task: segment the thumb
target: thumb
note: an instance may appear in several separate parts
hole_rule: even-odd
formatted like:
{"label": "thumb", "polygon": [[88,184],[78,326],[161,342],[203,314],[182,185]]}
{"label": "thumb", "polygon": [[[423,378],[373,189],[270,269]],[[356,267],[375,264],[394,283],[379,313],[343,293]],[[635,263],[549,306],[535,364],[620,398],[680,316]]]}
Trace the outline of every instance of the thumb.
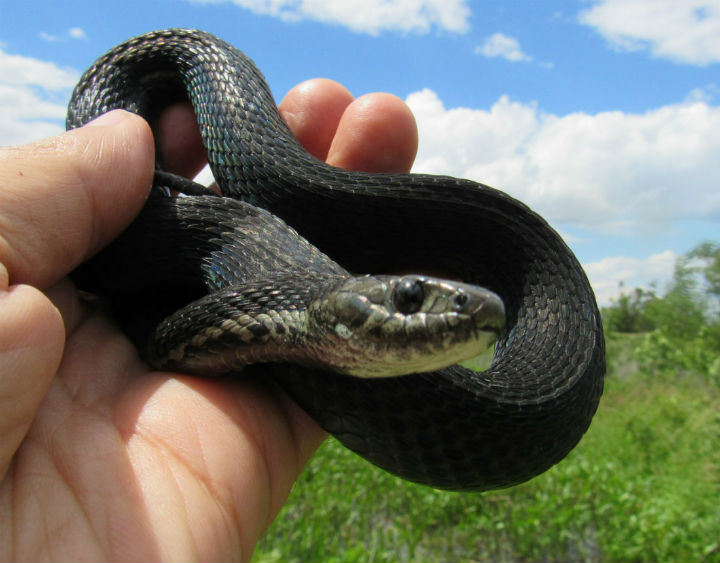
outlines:
{"label": "thumb", "polygon": [[43,289],[53,284],[119,234],[131,221],[143,206],[151,185],[154,159],[154,145],[150,128],[143,119],[119,109],[101,116],[84,127],[41,141],[24,146],[0,148],[0,264],[4,264],[8,272],[10,285],[24,283]]}

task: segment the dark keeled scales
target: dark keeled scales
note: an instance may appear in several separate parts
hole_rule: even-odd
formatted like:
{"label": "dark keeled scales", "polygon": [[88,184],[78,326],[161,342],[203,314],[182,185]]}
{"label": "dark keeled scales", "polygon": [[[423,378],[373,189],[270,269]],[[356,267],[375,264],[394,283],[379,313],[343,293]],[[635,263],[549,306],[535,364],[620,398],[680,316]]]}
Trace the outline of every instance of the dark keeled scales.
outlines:
{"label": "dark keeled scales", "polygon": [[[491,368],[479,374],[456,366],[435,373],[368,381],[287,365],[272,366],[273,376],[311,416],[353,450],[377,464],[408,479],[450,489],[487,489],[512,485],[538,474],[563,458],[584,434],[596,409],[602,391],[604,368],[604,341],[598,310],[585,274],[569,249],[543,219],[504,193],[468,180],[422,175],[362,174],[329,167],[308,155],[285,127],[261,74],[241,52],[207,33],[170,29],[133,39],[107,53],[81,79],[69,108],[68,127],[78,127],[111,108],[125,108],[150,118],[166,102],[189,98],[194,107],[213,172],[224,195],[239,198],[273,212],[349,272],[431,272],[487,287],[503,297],[509,327],[499,341]],[[203,248],[189,248],[193,239],[170,228],[176,238],[158,241],[145,253],[158,259],[125,258],[143,271],[119,268],[117,284],[129,284],[139,275],[151,278],[176,268],[192,278]],[[215,204],[191,211],[212,224]],[[268,267],[242,257],[245,269]],[[220,243],[232,256],[232,239]],[[181,220],[183,212],[177,213],[166,221]],[[85,280],[92,289],[100,280]],[[293,257],[283,256],[277,263],[292,261]]]}

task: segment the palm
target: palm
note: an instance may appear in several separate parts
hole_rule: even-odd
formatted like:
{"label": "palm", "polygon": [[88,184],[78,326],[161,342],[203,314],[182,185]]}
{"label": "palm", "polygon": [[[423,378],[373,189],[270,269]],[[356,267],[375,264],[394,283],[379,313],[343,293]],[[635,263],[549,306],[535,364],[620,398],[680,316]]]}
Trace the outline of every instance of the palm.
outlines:
{"label": "palm", "polygon": [[[188,556],[204,559],[230,558],[251,552],[253,538],[263,531],[279,508],[299,467],[321,434],[312,431],[313,439],[296,440],[296,435],[308,436],[296,426],[311,427],[312,423],[282,394],[244,382],[226,382],[150,373],[128,341],[101,314],[89,314],[70,327],[64,359],[41,408],[2,485],[2,497],[13,504],[16,517],[9,529],[19,532],[3,545],[15,548],[5,556],[29,559],[68,558],[79,551],[95,559],[162,558]],[[263,474],[272,466],[287,474],[279,482],[284,490],[268,491],[269,481]],[[243,498],[242,512],[237,512],[238,499]]]}

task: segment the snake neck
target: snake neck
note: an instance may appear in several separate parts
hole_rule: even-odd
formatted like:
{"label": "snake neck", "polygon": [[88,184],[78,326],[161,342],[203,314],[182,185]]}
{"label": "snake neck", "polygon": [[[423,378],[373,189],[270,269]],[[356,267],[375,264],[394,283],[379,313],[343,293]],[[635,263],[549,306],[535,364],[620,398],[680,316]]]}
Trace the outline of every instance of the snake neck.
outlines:
{"label": "snake neck", "polygon": [[[321,349],[325,335],[317,331],[312,321],[313,304],[320,302],[344,280],[342,276],[286,272],[275,276],[271,275],[261,281],[246,283],[237,288],[229,287],[201,299],[169,316],[157,326],[150,340],[148,359],[156,368],[206,375],[221,375],[241,371],[246,365],[269,362],[286,362],[309,366],[323,365]],[[186,331],[185,326],[204,327],[193,334]]]}

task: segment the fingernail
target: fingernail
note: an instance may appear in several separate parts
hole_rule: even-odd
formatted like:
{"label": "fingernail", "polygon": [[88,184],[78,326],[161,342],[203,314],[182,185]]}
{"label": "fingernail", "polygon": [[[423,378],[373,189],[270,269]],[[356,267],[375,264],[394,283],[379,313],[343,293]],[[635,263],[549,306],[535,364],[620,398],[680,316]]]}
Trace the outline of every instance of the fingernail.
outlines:
{"label": "fingernail", "polygon": [[128,114],[125,110],[112,110],[94,119],[86,124],[86,127],[101,126],[114,126],[120,123],[126,119]]}

